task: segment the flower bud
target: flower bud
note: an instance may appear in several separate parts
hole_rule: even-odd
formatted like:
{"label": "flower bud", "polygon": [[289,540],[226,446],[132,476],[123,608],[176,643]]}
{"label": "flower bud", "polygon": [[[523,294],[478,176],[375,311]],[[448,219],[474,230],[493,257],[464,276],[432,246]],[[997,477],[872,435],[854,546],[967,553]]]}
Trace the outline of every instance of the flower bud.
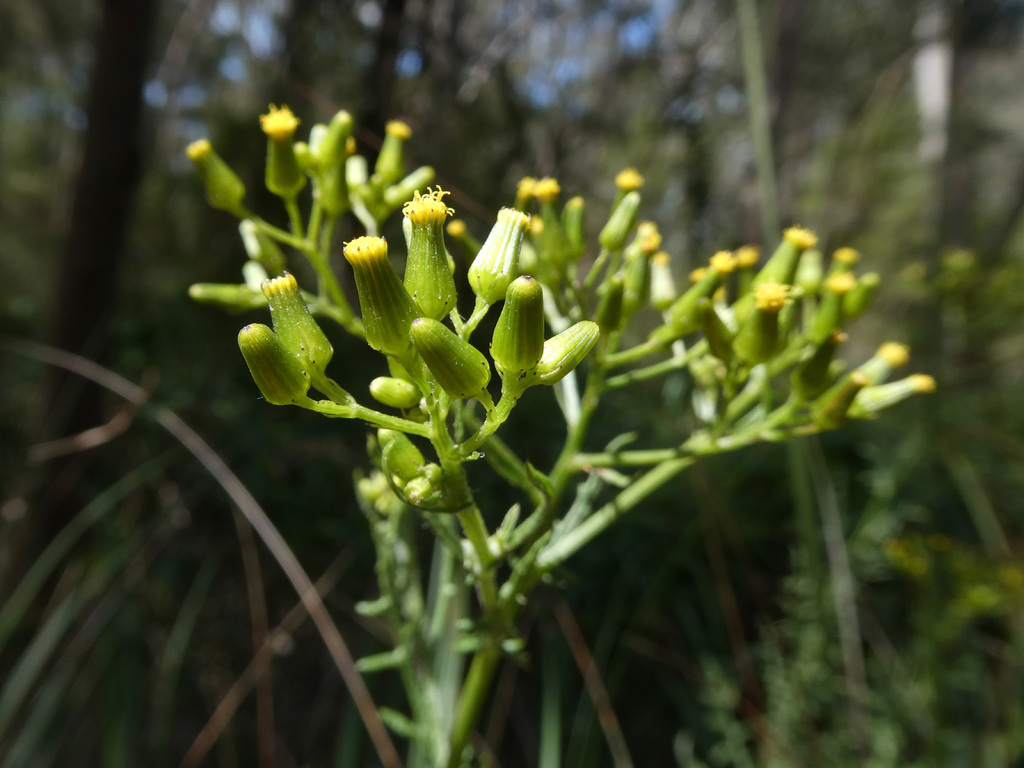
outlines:
{"label": "flower bud", "polygon": [[607,222],[599,235],[599,242],[601,246],[611,251],[620,250],[624,245],[629,234],[635,223],[641,199],[639,192],[631,191],[624,195],[621,201],[614,208]]}
{"label": "flower bud", "polygon": [[368,183],[369,173],[366,159],[361,155],[353,154],[348,156],[345,162],[345,177],[346,183],[350,190],[360,189]]}
{"label": "flower bud", "polygon": [[383,238],[364,236],[355,239],[346,244],[343,251],[345,257],[352,267],[357,289],[367,344],[383,354],[401,357],[407,353],[410,347],[409,328],[414,319],[420,316],[418,309],[392,266],[387,254],[387,244]]}
{"label": "flower bud", "polygon": [[261,264],[270,276],[280,276],[285,271],[286,259],[280,248],[272,238],[259,231],[254,221],[245,218],[239,225],[239,232],[249,258]]}
{"label": "flower bud", "polygon": [[765,362],[774,356],[779,345],[779,314],[787,300],[789,287],[772,281],[754,285],[753,293],[754,301],[754,308],[741,323],[734,342],[734,350],[739,357],[750,365],[754,365]]}
{"label": "flower bud", "polygon": [[702,315],[704,333],[708,343],[709,352],[715,357],[728,364],[733,359],[733,343],[734,335],[719,315],[710,299],[702,297],[698,302]]}
{"label": "flower bud", "polygon": [[605,338],[612,333],[616,332],[622,327],[623,315],[624,277],[618,274],[611,277],[604,285],[603,289],[604,293],[598,306],[598,311],[595,320],[600,328],[601,336]]}
{"label": "flower bud", "polygon": [[421,166],[399,181],[394,185],[389,187],[383,191],[383,201],[388,210],[393,210],[412,199],[417,190],[426,188],[434,181],[435,171],[431,166]]}
{"label": "flower bud", "polygon": [[661,238],[656,229],[651,232],[641,232],[644,223],[642,223],[635,241],[637,248],[632,244],[626,249],[623,276],[624,289],[623,296],[623,316],[628,317],[647,304],[650,298],[651,284],[651,259],[658,248],[656,244],[652,251],[648,247],[655,242],[659,245]]}
{"label": "flower bud", "polygon": [[844,317],[851,320],[860,316],[866,309],[874,293],[880,284],[881,280],[880,276],[874,272],[862,274],[858,280],[856,286],[843,297],[842,313]]}
{"label": "flower bud", "polygon": [[577,259],[586,249],[583,218],[585,203],[584,199],[578,195],[567,201],[562,211],[562,226],[568,239],[570,247],[570,258]]}
{"label": "flower bud", "polygon": [[278,108],[272,104],[268,113],[260,117],[261,128],[268,138],[265,183],[268,190],[283,198],[293,198],[306,183],[306,179],[299,166],[294,149],[294,134],[300,122],[287,107]]}
{"label": "flower bud", "polygon": [[804,290],[806,294],[813,296],[817,294],[820,289],[823,277],[822,256],[819,250],[813,248],[805,251],[800,259],[795,278],[795,284]]}
{"label": "flower bud", "polygon": [[448,224],[446,228],[447,234],[458,242],[464,253],[464,258],[470,262],[475,258],[481,248],[481,244],[473,235],[469,233],[466,225],[464,221],[460,219],[453,219]]}
{"label": "flower bud", "polygon": [[670,264],[670,255],[664,251],[660,251],[653,256],[651,262],[651,304],[659,311],[666,311],[677,298],[676,288]]}
{"label": "flower bud", "polygon": [[542,356],[533,372],[539,383],[547,385],[555,384],[579,365],[596,344],[600,335],[600,329],[596,323],[589,321],[580,321],[564,331],[549,339],[545,342]]}
{"label": "flower bud", "polygon": [[847,339],[847,334],[836,328],[814,351],[811,356],[794,370],[791,376],[791,382],[798,395],[805,400],[813,399],[825,391],[831,378],[830,370],[837,347]]}
{"label": "flower bud", "polygon": [[909,347],[903,344],[892,342],[886,342],[880,346],[873,357],[856,369],[868,377],[870,385],[877,385],[885,381],[895,368],[904,366],[909,360]]}
{"label": "flower bud", "polygon": [[346,179],[344,166],[333,166],[322,170],[317,181],[317,194],[324,211],[328,216],[336,218],[351,208],[348,185]]}
{"label": "flower bud", "polygon": [[771,281],[785,285],[792,285],[794,281],[801,255],[807,250],[814,247],[817,243],[817,238],[811,231],[798,227],[792,227],[785,230],[782,242],[759,273],[754,278],[753,285]]}
{"label": "flower bud", "polygon": [[266,306],[267,302],[265,297],[261,291],[255,291],[246,285],[207,283],[198,283],[190,286],[188,292],[190,298],[198,303],[215,306],[233,313],[238,313]]}
{"label": "flower bud", "polygon": [[533,198],[537,183],[537,179],[533,177],[522,177],[517,184],[517,191],[514,206],[516,209],[525,212]]}
{"label": "flower bud", "polygon": [[923,374],[915,374],[906,378],[890,383],[866,387],[859,392],[849,410],[848,415],[852,418],[870,418],[916,394],[935,392],[936,386],[935,380],[931,376]]}
{"label": "flower bud", "polygon": [[410,382],[400,378],[388,377],[377,377],[372,380],[369,385],[370,394],[377,402],[390,407],[402,409],[409,409],[418,405],[421,400],[421,394],[418,388]]}
{"label": "flower bud", "polygon": [[229,212],[241,217],[246,215],[242,202],[245,195],[245,186],[239,177],[220,157],[206,138],[190,143],[186,151],[188,157],[194,164],[206,191],[207,200],[212,207]]}
{"label": "flower bud", "polygon": [[844,423],[851,406],[858,394],[862,390],[870,383],[868,377],[858,371],[854,371],[835,384],[811,404],[811,414],[816,424],[823,429],[836,429]]}
{"label": "flower bud", "polygon": [[529,222],[529,216],[514,209],[503,208],[498,213],[496,222],[469,269],[468,278],[474,293],[487,304],[493,304],[504,296],[509,285],[518,273],[518,265],[523,235]]}
{"label": "flower bud", "polygon": [[404,282],[404,286],[420,309],[423,315],[435,319],[441,319],[449,313],[456,303],[456,288],[443,239],[443,225],[448,215],[453,212],[442,202],[446,192],[438,188],[423,195],[417,191],[413,200],[404,206],[403,213],[411,228]]}
{"label": "flower bud", "polygon": [[651,338],[667,343],[691,333],[701,327],[702,319],[699,303],[700,298],[710,298],[719,286],[723,277],[731,273],[736,268],[736,260],[729,251],[720,251],[712,256],[709,265],[694,284],[675,301],[668,309],[668,323],[652,333]]}
{"label": "flower bud", "polygon": [[301,359],[283,345],[279,338],[269,327],[258,323],[245,326],[238,334],[238,344],[254,381],[265,399],[273,405],[297,404],[309,400],[307,393],[310,387],[310,379]]}
{"label": "flower bud", "polygon": [[426,464],[425,458],[408,436],[401,432],[384,429],[378,429],[377,436],[382,449],[381,456],[382,469],[395,480],[396,484],[401,487],[415,478],[421,475]]}
{"label": "flower bud", "polygon": [[495,327],[490,348],[490,355],[502,378],[518,376],[533,369],[541,358],[544,347],[544,325],[543,288],[534,278],[524,275],[513,281],[507,289],[504,304]]}
{"label": "flower bud", "polygon": [[322,139],[316,149],[319,165],[322,170],[344,166],[348,154],[347,149],[347,143],[352,134],[353,126],[352,116],[346,110],[341,110],[333,116]]}
{"label": "flower bud", "polygon": [[386,185],[390,186],[396,183],[404,175],[404,146],[406,142],[412,135],[411,129],[405,122],[394,120],[387,123],[385,130],[385,137],[374,168],[374,173],[380,176]]}
{"label": "flower bud", "polygon": [[850,272],[861,258],[861,254],[855,249],[848,247],[841,247],[834,252],[830,266],[829,273],[830,277],[841,272]]}
{"label": "flower bud", "polygon": [[267,280],[263,284],[262,288],[268,302],[275,331],[283,346],[294,354],[306,360],[313,370],[323,373],[333,354],[333,349],[327,337],[311,315],[295,278],[286,272],[283,276]]}
{"label": "flower bud", "polygon": [[[300,141],[293,142],[293,151],[295,155],[296,161],[301,171],[307,174],[314,174],[317,170],[317,162],[316,157],[308,144]],[[311,131],[311,140],[315,138],[316,134]],[[321,125],[313,127],[315,128],[327,128]]]}
{"label": "flower bud", "polygon": [[478,397],[490,381],[491,369],[484,355],[441,323],[429,318],[418,318],[412,324],[408,332],[413,345],[427,367],[444,390],[453,398]]}
{"label": "flower bud", "polygon": [[807,334],[808,339],[816,344],[820,344],[836,328],[842,327],[843,321],[843,306],[844,296],[856,286],[856,280],[852,273],[846,272],[840,272],[826,279],[823,284],[822,296]]}

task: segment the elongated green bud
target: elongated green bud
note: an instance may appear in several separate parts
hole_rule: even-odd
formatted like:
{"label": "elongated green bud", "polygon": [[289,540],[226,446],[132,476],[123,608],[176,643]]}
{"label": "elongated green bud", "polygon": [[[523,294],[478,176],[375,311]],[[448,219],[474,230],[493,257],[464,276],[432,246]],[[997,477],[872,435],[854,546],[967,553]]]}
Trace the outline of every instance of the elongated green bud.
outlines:
{"label": "elongated green bud", "polygon": [[792,285],[794,281],[801,255],[807,250],[814,247],[817,243],[817,238],[814,233],[806,229],[798,227],[792,227],[785,230],[782,241],[776,250],[753,280],[753,286],[770,281],[786,285]]}
{"label": "elongated green bud", "polygon": [[586,249],[584,230],[584,214],[585,200],[579,196],[575,196],[568,200],[562,210],[562,225],[570,245],[570,258],[577,259]]}
{"label": "elongated green bud", "polygon": [[745,245],[738,248],[735,252],[737,267],[737,296],[744,297],[749,293],[753,282],[754,272],[760,258],[760,247],[752,245]]}
{"label": "elongated green bud", "polygon": [[400,357],[410,351],[409,328],[414,319],[420,316],[419,310],[406,290],[388,258],[386,241],[382,238],[363,236],[346,243],[343,254],[352,267],[357,289],[367,343],[379,352]]}
{"label": "elongated green bud", "polygon": [[386,185],[391,185],[401,179],[404,173],[404,146],[412,134],[411,128],[402,121],[394,120],[387,123],[385,130],[385,137],[375,165],[374,173],[380,175]]}
{"label": "elongated green bud", "polygon": [[383,470],[397,481],[400,488],[421,474],[426,463],[423,455],[411,440],[404,433],[380,428],[377,433],[379,442],[382,448],[381,461]]}
{"label": "elongated green bud", "polygon": [[651,304],[659,311],[666,311],[677,298],[677,292],[671,268],[669,254],[663,250],[653,256],[651,260]]}
{"label": "elongated green bud", "polygon": [[268,137],[265,182],[268,190],[283,198],[293,198],[306,183],[306,178],[299,166],[294,149],[294,137],[299,121],[288,107],[279,108],[270,104],[270,112],[260,117],[261,128]]}
{"label": "elongated green bud", "polygon": [[412,323],[409,333],[413,345],[442,388],[453,398],[478,397],[490,381],[491,369],[484,355],[441,323],[429,318],[419,318]]}
{"label": "elongated green bud", "polygon": [[842,309],[844,317],[851,320],[860,316],[866,309],[871,299],[881,282],[881,277],[877,273],[871,272],[864,274],[859,278],[855,287],[844,296]]}
{"label": "elongated green bud", "polygon": [[260,263],[270,276],[280,276],[285,271],[286,259],[280,248],[272,238],[259,231],[255,222],[249,219],[244,219],[239,225],[239,232],[249,258]]}
{"label": "elongated green bud", "polygon": [[380,403],[390,407],[402,409],[409,409],[418,405],[421,400],[421,393],[415,385],[403,379],[391,377],[377,377],[370,382],[369,389],[371,396]]}
{"label": "elongated green bud", "polygon": [[904,366],[909,360],[909,346],[895,342],[886,342],[879,347],[874,356],[856,369],[868,377],[870,385],[878,385],[885,381],[894,369]]}
{"label": "elongated green bud", "polygon": [[841,272],[851,272],[861,257],[861,254],[855,249],[848,247],[840,247],[833,254],[828,276],[830,277]]}
{"label": "elongated green bud", "polygon": [[189,286],[189,297],[198,303],[216,306],[233,313],[238,313],[266,306],[267,302],[265,297],[261,291],[255,291],[247,285],[204,283],[199,283]]}
{"label": "elongated green bud", "polygon": [[333,348],[326,336],[310,313],[293,275],[286,273],[282,276],[267,280],[262,287],[268,302],[275,331],[282,344],[293,353],[307,360],[309,365],[318,372],[323,373],[333,354]]}
{"label": "elongated green bud", "polygon": [[733,346],[737,355],[748,364],[754,365],[765,362],[775,356],[779,343],[779,314],[787,300],[789,287],[775,282],[765,282],[754,287],[754,308],[740,325]]}
{"label": "elongated green bud", "polygon": [[415,192],[420,189],[425,189],[434,181],[435,171],[431,166],[421,166],[403,178],[394,185],[389,187],[383,191],[383,202],[389,211],[397,208],[413,198]]}
{"label": "elongated green bud", "polygon": [[322,170],[317,180],[317,194],[324,211],[329,217],[337,217],[351,209],[351,204],[344,166],[332,166]]}
{"label": "elongated green bud", "polygon": [[518,273],[519,257],[524,233],[529,222],[529,216],[515,209],[503,208],[498,212],[497,220],[469,269],[468,278],[475,295],[488,304],[492,304],[504,297],[507,288]]}
{"label": "elongated green bud", "polygon": [[360,189],[367,184],[369,176],[367,161],[362,155],[354,154],[345,159],[345,175],[346,183],[349,189],[356,190]]}
{"label": "elongated green bud", "polygon": [[816,397],[826,390],[831,379],[830,369],[835,356],[836,348],[847,339],[847,334],[836,328],[814,351],[811,356],[794,370],[791,376],[791,381],[795,390],[802,399],[810,400]]}
{"label": "elongated green bud", "polygon": [[628,317],[646,305],[650,299],[651,287],[651,260],[660,246],[662,238],[653,222],[642,222],[638,225],[636,236],[624,253],[625,261],[623,271],[624,288],[623,299],[623,315]]}
{"label": "elongated green bud", "polygon": [[804,290],[807,294],[812,296],[816,295],[820,289],[823,277],[822,255],[819,250],[813,248],[805,251],[800,259],[795,278],[795,284]]}
{"label": "elongated green bud", "polygon": [[496,324],[490,349],[491,358],[502,378],[518,376],[533,369],[542,357],[544,346],[544,325],[543,288],[534,278],[524,275],[513,281],[507,289],[504,304]]}
{"label": "elongated green bud", "polygon": [[935,380],[931,376],[923,374],[915,374],[906,378],[885,384],[864,387],[857,395],[848,412],[849,418],[870,418],[876,416],[881,412],[917,394],[934,392],[936,388]]}
{"label": "elongated green bud", "polygon": [[606,337],[610,334],[616,332],[622,327],[623,315],[624,279],[622,275],[616,274],[604,284],[602,289],[603,293],[595,320],[598,324],[602,337]]}
{"label": "elongated green bud", "polygon": [[341,110],[333,116],[322,138],[315,150],[318,158],[320,168],[324,170],[330,168],[344,166],[348,153],[347,145],[353,129],[353,118],[347,111]]}
{"label": "elongated green bud", "polygon": [[212,207],[232,213],[243,218],[246,214],[242,201],[245,195],[245,187],[242,181],[214,150],[208,139],[201,139],[190,144],[186,151],[188,157],[194,164],[206,191],[207,200]]}
{"label": "elongated green bud", "polygon": [[821,299],[815,313],[809,329],[807,333],[808,339],[814,343],[819,344],[836,328],[841,327],[843,323],[843,306],[844,296],[856,286],[856,280],[852,273],[846,272],[840,272],[830,277],[824,281]]}
{"label": "elongated green bud", "polygon": [[733,359],[733,339],[734,335],[721,318],[714,306],[714,302],[707,298],[700,298],[699,304],[702,315],[705,338],[707,339],[709,352],[715,357],[727,363]]}
{"label": "elongated green bud", "polygon": [[[312,175],[318,172],[318,161],[314,151],[309,144],[296,140],[293,144],[293,151],[300,170],[308,175]],[[311,143],[322,139],[322,134],[327,128],[321,124],[317,124],[311,129],[310,138]]]}
{"label": "elongated green bud", "polygon": [[239,332],[238,344],[254,381],[265,399],[276,406],[300,403],[309,400],[307,393],[310,387],[310,379],[302,360],[286,347],[269,327],[258,323],[248,325]]}
{"label": "elongated green bud", "polygon": [[580,321],[564,331],[549,339],[545,342],[542,356],[533,372],[540,384],[550,385],[555,384],[579,365],[595,346],[600,336],[600,330],[597,324],[591,321]]}
{"label": "elongated green bud", "polygon": [[611,251],[619,250],[623,247],[630,232],[635,224],[641,199],[640,193],[634,190],[626,193],[615,207],[598,237],[601,246]]}
{"label": "elongated green bud", "polygon": [[699,279],[668,308],[669,319],[666,325],[653,331],[650,338],[666,343],[673,341],[699,329],[703,323],[699,302],[701,298],[711,298],[724,277],[734,271],[736,264],[735,258],[729,251],[719,251],[711,257],[708,268],[699,275]]}
{"label": "elongated green bud", "polygon": [[439,320],[449,314],[456,302],[456,288],[443,239],[443,226],[448,215],[453,212],[443,202],[444,195],[449,194],[439,188],[422,196],[417,191],[413,200],[404,206],[403,213],[411,228],[404,281],[404,285],[424,316]]}
{"label": "elongated green bud", "polygon": [[868,377],[859,371],[855,371],[840,380],[811,404],[811,414],[816,424],[823,429],[836,429],[844,423],[851,406],[858,394],[862,390],[870,383]]}

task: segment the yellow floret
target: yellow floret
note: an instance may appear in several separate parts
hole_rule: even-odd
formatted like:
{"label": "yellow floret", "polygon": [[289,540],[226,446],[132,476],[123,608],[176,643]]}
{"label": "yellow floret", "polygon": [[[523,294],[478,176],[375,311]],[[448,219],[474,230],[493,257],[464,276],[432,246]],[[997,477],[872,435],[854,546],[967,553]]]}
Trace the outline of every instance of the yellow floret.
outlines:
{"label": "yellow floret", "polygon": [[536,178],[528,176],[521,178],[517,185],[517,198],[524,201],[528,200],[534,196],[538,181]]}
{"label": "yellow floret", "polygon": [[280,276],[266,280],[262,283],[262,290],[264,294],[268,299],[276,296],[296,292],[300,289],[294,276],[287,272]]}
{"label": "yellow floret", "polygon": [[936,387],[935,379],[931,376],[926,374],[916,374],[909,377],[912,385],[915,390],[920,393],[930,393],[935,391]]}
{"label": "yellow floret", "polygon": [[399,120],[392,120],[387,123],[385,127],[385,134],[396,137],[407,141],[412,135],[412,131],[409,125],[403,121]]}
{"label": "yellow floret", "polygon": [[811,231],[807,229],[799,227],[792,227],[785,230],[784,235],[785,239],[801,248],[805,250],[813,247],[817,244],[818,240],[817,236]]}
{"label": "yellow floret", "polygon": [[643,186],[644,182],[644,177],[634,168],[630,167],[623,170],[618,173],[615,178],[616,187],[624,192],[628,192],[633,191]]}
{"label": "yellow floret", "polygon": [[662,267],[668,266],[670,262],[670,254],[665,251],[659,251],[652,257],[653,264]]}
{"label": "yellow floret", "polygon": [[466,233],[467,229],[465,222],[460,219],[454,219],[448,223],[446,230],[449,235],[456,238],[463,236]]}
{"label": "yellow floret", "polygon": [[736,250],[735,256],[737,261],[737,265],[742,268],[750,268],[756,266],[759,260],[760,254],[760,248],[752,245],[745,245]]}
{"label": "yellow floret", "polygon": [[530,234],[536,237],[541,235],[544,229],[544,225],[542,219],[538,216],[529,217],[527,224],[529,228]]}
{"label": "yellow floret", "polygon": [[756,307],[760,310],[766,312],[777,312],[781,310],[785,304],[789,294],[790,287],[770,280],[753,287]]}
{"label": "yellow floret", "polygon": [[853,289],[856,285],[856,278],[851,272],[843,272],[832,276],[826,280],[824,285],[826,289],[840,295],[847,293]]}
{"label": "yellow floret", "polygon": [[854,264],[860,260],[861,256],[858,250],[848,247],[841,247],[834,252],[833,256],[833,260],[841,264],[848,265]]}
{"label": "yellow floret", "polygon": [[736,259],[731,252],[723,250],[715,253],[709,260],[709,266],[721,275],[726,275],[734,271],[737,265]]}
{"label": "yellow floret", "polygon": [[651,221],[643,221],[638,224],[637,231],[637,238],[639,242],[641,252],[645,254],[654,254],[660,247],[662,240],[662,236],[658,231],[657,224]]}
{"label": "yellow floret", "polygon": [[690,272],[689,279],[691,283],[696,283],[702,280],[707,274],[709,270],[705,267],[699,267]]}
{"label": "yellow floret", "polygon": [[444,196],[451,193],[444,190],[439,186],[434,190],[428,189],[426,193],[421,195],[419,191],[415,191],[413,200],[404,204],[402,211],[404,216],[408,218],[415,225],[439,224],[444,222],[448,215],[453,215],[455,211],[443,203]]}
{"label": "yellow floret", "polygon": [[362,236],[344,244],[343,255],[353,266],[365,264],[387,258],[387,246],[384,238],[372,236]]}
{"label": "yellow floret", "polygon": [[895,342],[888,342],[881,345],[876,352],[875,356],[882,359],[889,365],[894,368],[903,366],[909,361],[909,346]]}
{"label": "yellow floret", "polygon": [[260,116],[261,129],[270,138],[276,140],[285,140],[293,136],[300,122],[286,105],[279,108],[272,104],[268,113]]}
{"label": "yellow floret", "polygon": [[186,152],[189,159],[193,161],[198,161],[207,156],[212,152],[212,146],[209,140],[204,138],[193,142],[188,145]]}
{"label": "yellow floret", "polygon": [[559,182],[555,179],[551,177],[545,177],[536,182],[534,189],[533,194],[540,202],[550,202],[556,199],[561,190]]}

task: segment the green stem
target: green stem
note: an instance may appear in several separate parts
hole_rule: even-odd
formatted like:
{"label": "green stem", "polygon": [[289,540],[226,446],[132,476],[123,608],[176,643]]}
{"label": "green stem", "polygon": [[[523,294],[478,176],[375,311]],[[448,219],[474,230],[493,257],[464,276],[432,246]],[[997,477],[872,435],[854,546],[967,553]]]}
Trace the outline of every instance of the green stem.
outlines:
{"label": "green stem", "polygon": [[607,354],[604,359],[604,365],[609,368],[616,367],[630,363],[661,351],[665,348],[665,344],[658,340],[653,340],[649,339],[639,345],[615,354]]}
{"label": "green stem", "polygon": [[[304,228],[301,214],[295,197],[289,197],[284,200],[286,209],[289,217],[291,231],[292,235],[302,242],[306,243]],[[308,249],[304,246],[303,250]]]}
{"label": "green stem", "polygon": [[432,436],[430,424],[424,424],[382,413],[358,404],[339,404],[327,400],[315,401],[310,400],[310,404],[303,404],[306,408],[333,418],[359,419],[375,427],[389,429],[428,438]]}
{"label": "green stem", "polygon": [[609,377],[605,383],[605,390],[621,388],[637,382],[656,377],[685,367],[692,358],[706,351],[706,341],[702,340],[682,354],[678,354],[666,360],[616,376]]}
{"label": "green stem", "polygon": [[500,650],[493,646],[487,646],[476,653],[472,662],[458,702],[449,743],[449,752],[447,768],[459,768],[462,764],[462,754],[482,713],[484,703],[490,688],[490,684],[501,656]]}

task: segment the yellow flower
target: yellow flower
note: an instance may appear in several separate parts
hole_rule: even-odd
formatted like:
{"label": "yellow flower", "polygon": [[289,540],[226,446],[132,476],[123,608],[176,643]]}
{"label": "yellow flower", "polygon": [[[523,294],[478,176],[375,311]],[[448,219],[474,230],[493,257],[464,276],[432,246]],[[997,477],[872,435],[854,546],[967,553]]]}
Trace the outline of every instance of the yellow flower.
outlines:
{"label": "yellow flower", "polygon": [[270,138],[276,140],[283,140],[291,138],[294,134],[300,122],[286,105],[279,109],[271,103],[268,113],[260,116],[261,129]]}

